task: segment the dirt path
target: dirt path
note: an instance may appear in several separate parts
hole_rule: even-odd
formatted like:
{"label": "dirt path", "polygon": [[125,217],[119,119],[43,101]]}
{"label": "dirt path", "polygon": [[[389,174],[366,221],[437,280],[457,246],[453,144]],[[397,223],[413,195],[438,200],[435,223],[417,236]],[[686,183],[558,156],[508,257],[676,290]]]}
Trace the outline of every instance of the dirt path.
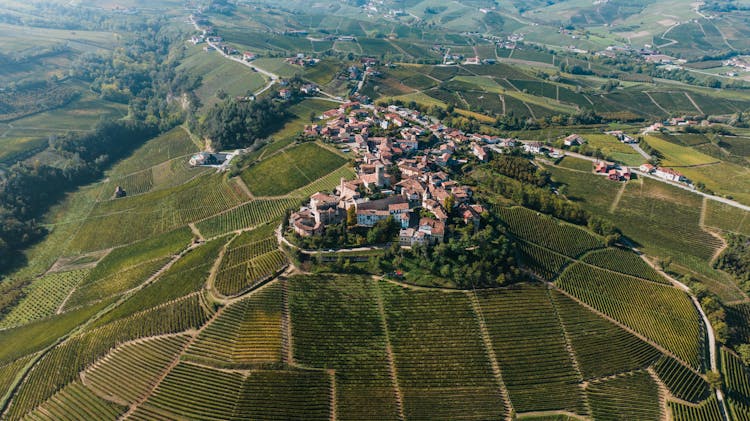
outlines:
{"label": "dirt path", "polygon": [[520,413],[516,414],[518,419],[521,420],[528,417],[538,418],[547,417],[564,416],[572,419],[583,420],[590,420],[591,418],[586,417],[567,411],[560,410],[558,411],[536,411]]}
{"label": "dirt path", "polygon": [[525,106],[526,106],[530,113],[533,119],[537,119],[537,118],[534,113],[532,108],[531,107],[527,102],[523,101],[522,101]]}
{"label": "dirt path", "polygon": [[194,223],[189,223],[188,225],[191,231],[200,241],[205,242],[205,239]]}
{"label": "dirt path", "polygon": [[609,209],[609,214],[614,214],[614,213],[617,208],[626,188],[628,182],[624,182],[618,191]]}
{"label": "dirt path", "polygon": [[247,196],[251,200],[255,198],[254,196],[247,186],[244,181],[241,177],[235,177],[231,179],[240,187],[240,188]]}
{"label": "dirt path", "polygon": [[330,415],[329,417],[330,421],[337,421],[337,389],[336,378],[334,369],[327,370],[330,377],[331,384],[330,407]]}
{"label": "dirt path", "polygon": [[506,107],[506,103],[503,96],[504,95],[498,94],[498,96],[502,104],[502,111],[503,115],[505,115],[507,114]]}
{"label": "dirt path", "polygon": [[210,293],[212,298],[221,303],[226,303],[226,297],[216,291],[214,286],[215,282],[217,276],[222,263],[223,259],[227,252],[230,244],[234,239],[238,235],[235,235],[227,241],[222,248],[219,253],[210,270],[208,278],[206,284],[206,288]]}
{"label": "dirt path", "polygon": [[648,367],[646,371],[652,379],[657,385],[659,392],[659,404],[661,412],[660,421],[668,421],[670,418],[671,420],[669,408],[667,402],[667,397],[670,396],[671,398],[671,393],[658,376],[653,367]]}
{"label": "dirt path", "polygon": [[720,255],[725,251],[728,246],[728,244],[724,237],[719,234],[705,225],[705,219],[707,211],[707,197],[703,197],[701,211],[699,221],[699,227],[705,232],[717,239],[721,242],[721,246],[716,249],[709,262],[709,264],[713,264]]}
{"label": "dirt path", "polygon": [[185,352],[196,340],[199,334],[209,326],[223,312],[223,307],[214,313],[214,314],[200,329],[190,332],[191,337],[167,367],[156,380],[151,388],[141,397],[134,403],[130,405],[127,411],[117,419],[119,420],[124,420],[128,418],[150,397],[151,397],[171,371],[180,363],[181,359]]}
{"label": "dirt path", "polygon": [[66,304],[77,289],[79,285],[75,285],[71,290],[66,296],[55,311],[55,314],[58,315],[62,314]]}
{"label": "dirt path", "polygon": [[294,365],[293,335],[291,319],[289,307],[288,290],[287,280],[284,278],[280,278],[279,281],[281,283],[282,295],[282,315],[281,319],[282,329],[282,362],[283,362],[289,365]]}
{"label": "dirt path", "polygon": [[663,112],[667,115],[671,114],[657,102],[656,101],[650,94],[648,91],[643,91],[644,94],[649,98],[652,103],[656,106]]}
{"label": "dirt path", "polygon": [[687,98],[692,104],[695,108],[700,114],[705,114],[703,111],[689,94],[688,92],[684,92],[684,93]]}
{"label": "dirt path", "polygon": [[510,86],[518,92],[522,92],[521,90],[512,83],[510,82],[508,78],[503,78],[504,81]]}
{"label": "dirt path", "polygon": [[394,388],[395,396],[397,405],[399,420],[405,420],[405,417],[403,401],[403,394],[400,387],[397,368],[395,362],[395,358],[391,343],[389,330],[385,312],[382,294],[376,282],[375,286],[378,309],[383,327],[385,339],[386,354],[388,362],[390,375]]}
{"label": "dirt path", "polygon": [[488,330],[475,289],[471,292],[467,292],[474,312],[477,319],[485,349],[492,368],[493,373],[498,384],[499,389],[508,418],[512,420],[513,409],[507,389],[502,378],[502,374],[493,344]]}

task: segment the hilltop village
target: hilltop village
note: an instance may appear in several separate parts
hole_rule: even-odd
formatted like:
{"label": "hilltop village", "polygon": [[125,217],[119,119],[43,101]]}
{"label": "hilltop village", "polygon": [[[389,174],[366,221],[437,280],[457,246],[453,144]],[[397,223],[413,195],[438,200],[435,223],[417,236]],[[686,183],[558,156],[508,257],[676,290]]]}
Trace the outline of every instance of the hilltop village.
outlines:
{"label": "hilltop village", "polygon": [[470,143],[471,153],[481,161],[486,161],[489,155],[486,147],[481,142],[511,146],[514,142],[496,138],[470,137],[458,130],[448,128],[417,111],[394,106],[382,107],[350,102],[322,114],[326,122],[305,126],[304,136],[320,137],[329,142],[342,144],[343,150],[356,156],[357,176],[354,180],[343,179],[333,193],[317,192],[310,197],[309,204],[290,216],[290,226],[299,236],[306,237],[322,234],[328,225],[345,223],[349,225],[370,228],[391,220],[399,229],[399,243],[403,246],[441,242],[444,238],[449,215],[456,210],[467,224],[478,224],[484,210],[482,206],[473,202],[471,189],[449,178],[449,167],[453,164],[467,161],[456,156],[459,145]]}
{"label": "hilltop village", "polygon": [[[307,238],[323,235],[328,227],[344,225],[366,229],[390,226],[397,227],[399,244],[405,247],[438,243],[444,240],[450,216],[455,216],[465,224],[478,227],[485,208],[474,200],[472,189],[451,178],[452,167],[474,161],[487,162],[492,154],[505,154],[514,150],[529,155],[542,155],[553,161],[569,154],[592,160],[592,171],[615,181],[628,181],[636,173],[692,186],[684,176],[673,169],[658,167],[648,163],[633,168],[604,160],[580,155],[570,151],[587,143],[583,136],[572,134],[556,141],[557,148],[541,142],[469,133],[443,125],[439,120],[412,109],[391,105],[386,107],[356,102],[344,102],[337,108],[324,112],[316,123],[305,126],[302,137],[306,139],[322,139],[355,157],[357,174],[353,180],[342,179],[333,192],[315,192],[304,206],[289,216],[289,228],[300,237]],[[619,131],[606,132],[622,143],[638,148],[638,139]]]}

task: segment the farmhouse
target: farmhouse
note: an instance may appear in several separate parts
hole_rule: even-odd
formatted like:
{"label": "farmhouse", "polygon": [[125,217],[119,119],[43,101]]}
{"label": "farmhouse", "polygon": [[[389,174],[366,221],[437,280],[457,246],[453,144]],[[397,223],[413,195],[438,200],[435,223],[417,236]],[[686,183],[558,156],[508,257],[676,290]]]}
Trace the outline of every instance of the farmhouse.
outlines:
{"label": "farmhouse", "polygon": [[290,225],[298,235],[305,237],[322,234],[323,230],[323,226],[321,222],[317,220],[311,210],[307,209],[293,213],[290,218]]}
{"label": "farmhouse", "polygon": [[626,181],[631,179],[632,175],[628,167],[621,167],[614,163],[604,161],[600,161],[595,164],[594,172],[605,175],[611,180],[616,181]]}
{"label": "farmhouse", "polygon": [[543,143],[539,142],[527,142],[529,143],[524,143],[522,147],[525,152],[535,154],[541,154],[548,151],[548,150]]}
{"label": "farmhouse", "polygon": [[119,185],[117,185],[115,190],[114,195],[115,198],[119,198],[126,197],[127,194],[125,190]]}
{"label": "farmhouse", "polygon": [[585,141],[581,136],[580,136],[576,134],[572,134],[568,136],[563,140],[564,145],[569,147],[574,146],[578,146],[586,142]]}
{"label": "farmhouse", "polygon": [[190,166],[216,165],[221,163],[216,155],[208,152],[202,152],[192,156],[189,161]]}
{"label": "farmhouse", "polygon": [[661,178],[668,181],[673,181],[678,182],[685,181],[685,177],[682,174],[671,168],[660,167],[655,169],[653,173],[654,176]]}
{"label": "farmhouse", "polygon": [[647,163],[639,166],[639,170],[644,173],[648,174],[652,173],[655,169],[656,168],[652,165]]}
{"label": "farmhouse", "polygon": [[620,142],[627,144],[632,144],[637,143],[636,139],[626,134],[622,131],[621,130],[618,130],[614,131],[610,131],[605,133],[608,134],[615,136]]}

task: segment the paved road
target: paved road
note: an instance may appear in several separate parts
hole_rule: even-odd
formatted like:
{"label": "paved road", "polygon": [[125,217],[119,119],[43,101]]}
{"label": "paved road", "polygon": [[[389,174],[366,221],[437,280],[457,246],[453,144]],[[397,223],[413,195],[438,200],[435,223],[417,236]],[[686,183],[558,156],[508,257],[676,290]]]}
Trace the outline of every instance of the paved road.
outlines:
{"label": "paved road", "polygon": [[630,143],[629,146],[631,147],[643,157],[645,158],[643,159],[649,160],[653,158],[647,153],[636,143]]}
{"label": "paved road", "polygon": [[[681,183],[665,180],[650,174],[643,173],[636,167],[628,167],[631,171],[637,174],[641,177],[648,178],[671,185],[707,198],[711,200],[717,201],[739,209],[750,212],[750,206],[745,205],[730,199],[725,198],[702,192],[689,185]],[[601,161],[600,159],[572,152],[557,150],[565,155],[593,162]],[[520,141],[523,143],[529,143],[532,141]]]}
{"label": "paved road", "polygon": [[268,84],[266,85],[258,91],[254,93],[255,97],[259,95],[271,88],[279,79],[279,76],[273,73],[260,68],[240,58],[232,56],[223,52],[216,44],[208,40],[206,36],[206,30],[200,27],[191,15],[190,18],[190,22],[196,30],[200,31],[206,40],[207,44],[218,52],[224,57],[244,65],[266,76],[270,79]]}

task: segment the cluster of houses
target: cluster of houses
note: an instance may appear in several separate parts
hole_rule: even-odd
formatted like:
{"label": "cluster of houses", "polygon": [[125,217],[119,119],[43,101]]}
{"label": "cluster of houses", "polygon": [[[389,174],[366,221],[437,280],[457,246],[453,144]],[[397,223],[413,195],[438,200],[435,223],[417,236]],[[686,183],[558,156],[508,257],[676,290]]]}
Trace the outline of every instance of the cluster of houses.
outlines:
{"label": "cluster of houses", "polygon": [[657,167],[651,164],[645,163],[647,164],[642,164],[639,168],[640,171],[646,174],[651,174],[659,178],[663,179],[667,181],[678,182],[687,182],[688,180],[684,175],[675,170],[671,168],[661,167]]}
{"label": "cluster of houses", "polygon": [[[487,160],[487,151],[481,143],[483,139],[469,137],[462,132],[434,123],[419,112],[394,106],[386,107],[366,106],[350,102],[323,114],[326,123],[305,126],[306,135],[321,137],[333,143],[341,143],[357,157],[357,176],[352,180],[341,179],[338,187],[331,194],[318,192],[311,196],[308,204],[290,216],[290,227],[298,234],[305,237],[322,234],[328,225],[344,223],[352,212],[359,227],[372,227],[380,221],[390,218],[400,227],[399,242],[403,247],[421,244],[432,244],[443,241],[450,213],[459,214],[466,224],[479,224],[480,216],[484,211],[482,206],[473,202],[471,189],[451,180],[444,168],[452,163],[459,143],[464,143],[478,159]],[[370,132],[379,127],[388,131],[389,136],[371,136]],[[423,147],[428,135],[435,137],[428,148]]]}
{"label": "cluster of houses", "polygon": [[302,67],[310,67],[314,66],[319,63],[320,59],[314,58],[308,56],[303,53],[300,53],[295,56],[284,59],[286,63]]}
{"label": "cluster of houses", "polygon": [[632,174],[629,168],[625,165],[624,167],[614,163],[605,161],[599,161],[594,163],[594,172],[598,174],[602,174],[607,176],[610,180],[617,181],[627,181],[632,178]]}
{"label": "cluster of houses", "polygon": [[746,56],[734,56],[729,59],[724,61],[723,64],[724,66],[733,67],[742,71],[750,71],[750,57]]}
{"label": "cluster of houses", "polygon": [[604,133],[615,137],[616,139],[622,143],[627,144],[634,144],[638,143],[637,139],[627,134],[620,130],[616,130],[612,131],[608,131]]}

